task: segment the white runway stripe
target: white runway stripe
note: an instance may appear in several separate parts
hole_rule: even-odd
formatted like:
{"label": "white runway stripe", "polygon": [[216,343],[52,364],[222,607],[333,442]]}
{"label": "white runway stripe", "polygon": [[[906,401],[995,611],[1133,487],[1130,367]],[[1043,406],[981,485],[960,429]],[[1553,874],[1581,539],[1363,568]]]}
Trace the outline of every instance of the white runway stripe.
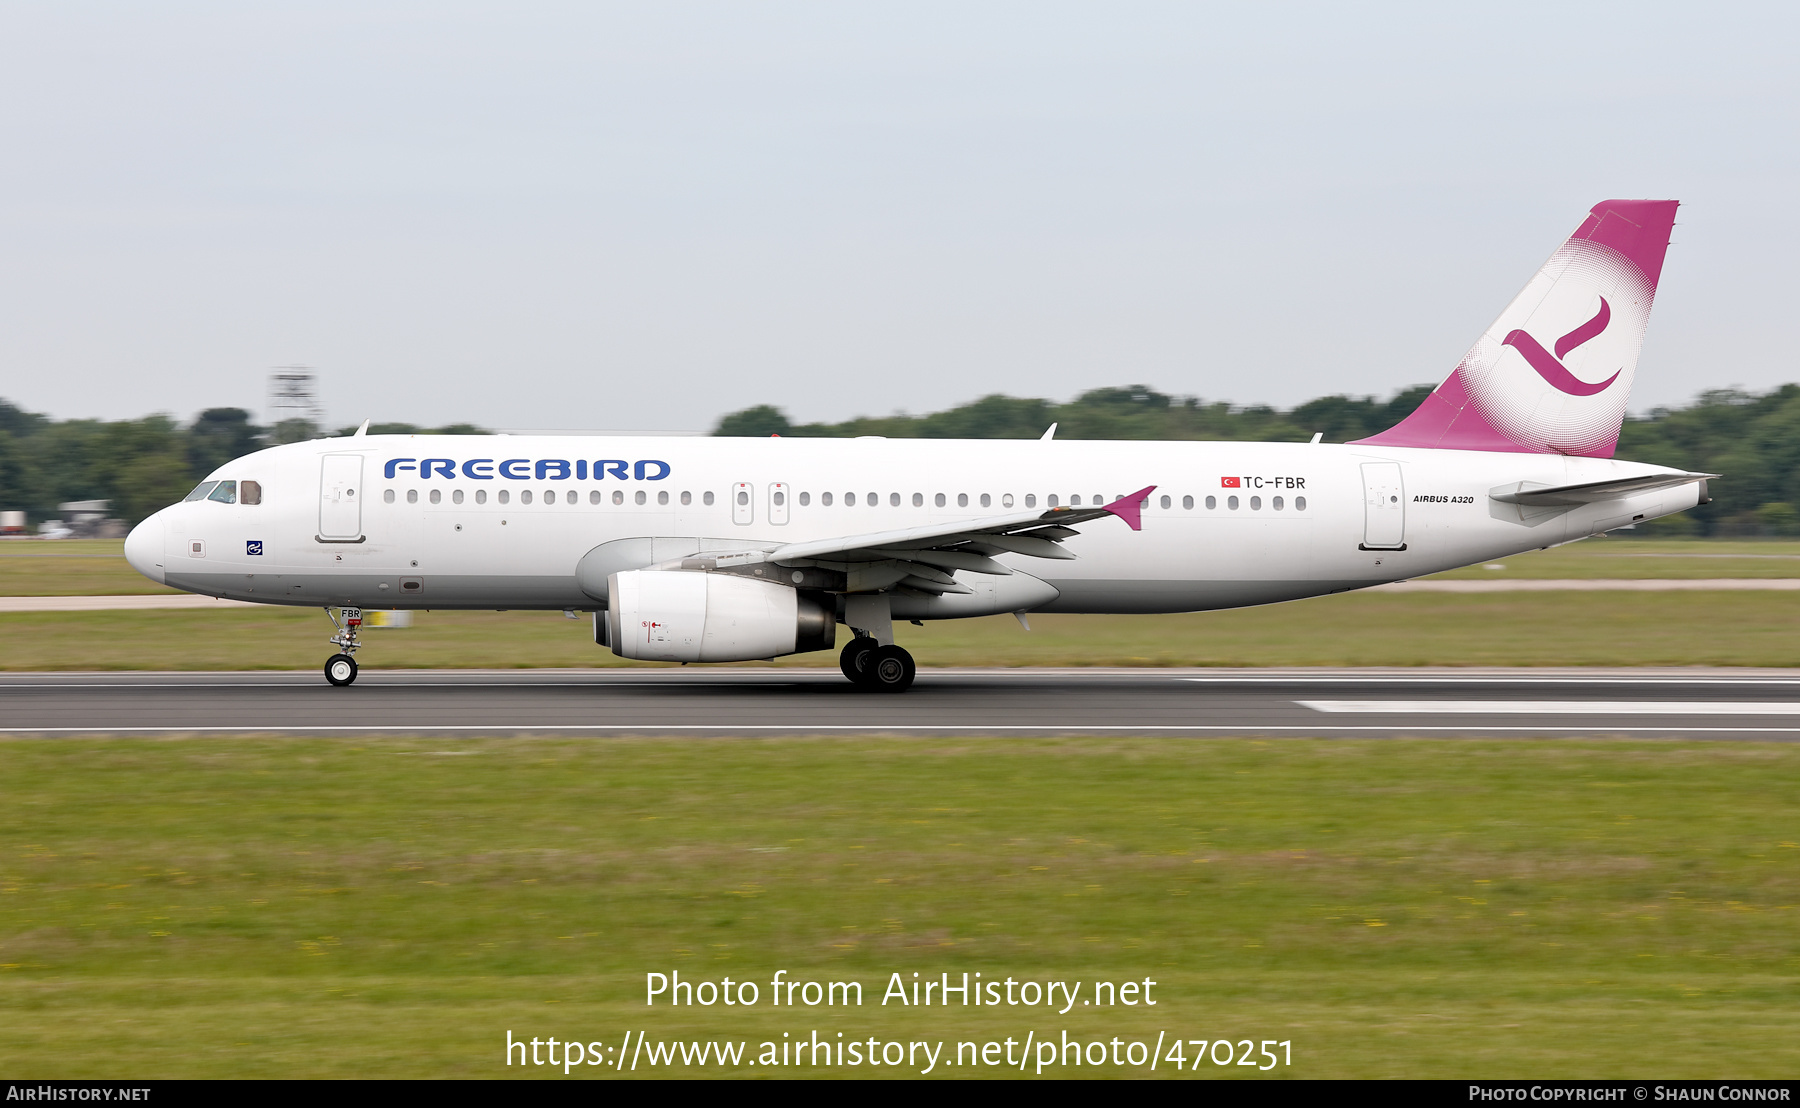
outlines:
{"label": "white runway stripe", "polygon": [[1692,701],[1636,701],[1384,700],[1301,700],[1295,702],[1314,711],[1326,713],[1443,715],[1660,715],[1693,716],[1733,715],[1772,716],[1800,715],[1800,702]]}
{"label": "white runway stripe", "polygon": [[1047,734],[1178,733],[1233,735],[1292,734],[1303,736],[1373,733],[1379,735],[1441,733],[1542,734],[1668,734],[1679,736],[1702,734],[1746,735],[1756,734],[1800,736],[1800,727],[1679,727],[1595,725],[1408,725],[1402,729],[1387,725],[1261,725],[1253,723],[1217,725],[1174,725],[1149,723],[1138,725],[829,724],[807,723],[759,724],[563,724],[519,721],[480,724],[332,725],[243,724],[221,725],[0,727],[0,734],[33,735],[225,734],[482,733],[619,733],[641,735],[689,733],[841,733],[850,734],[953,733],[971,735],[1029,733]]}

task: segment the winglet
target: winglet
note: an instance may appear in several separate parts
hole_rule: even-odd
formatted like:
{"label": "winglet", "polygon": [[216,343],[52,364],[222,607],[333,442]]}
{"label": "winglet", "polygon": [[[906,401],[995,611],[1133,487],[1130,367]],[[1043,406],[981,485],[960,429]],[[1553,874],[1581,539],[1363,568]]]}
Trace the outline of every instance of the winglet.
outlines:
{"label": "winglet", "polygon": [[1142,504],[1147,497],[1157,486],[1152,485],[1105,505],[1103,510],[1119,517],[1134,531],[1141,531],[1141,512]]}
{"label": "winglet", "polygon": [[357,428],[352,437],[366,437],[371,424],[371,419],[365,419],[361,425]]}

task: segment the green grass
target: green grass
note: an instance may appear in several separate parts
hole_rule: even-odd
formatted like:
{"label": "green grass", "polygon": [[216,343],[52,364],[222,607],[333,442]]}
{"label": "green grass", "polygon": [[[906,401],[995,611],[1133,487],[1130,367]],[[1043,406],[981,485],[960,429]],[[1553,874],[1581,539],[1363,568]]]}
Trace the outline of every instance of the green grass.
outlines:
{"label": "green grass", "polygon": [[122,540],[83,540],[37,541],[15,540],[0,542],[0,596],[111,595],[170,594],[178,591],[155,583],[137,573],[124,561]]}
{"label": "green grass", "polygon": [[[618,1042],[624,1033],[779,1041],[783,1033],[952,1040],[1055,1035],[1292,1040],[1295,1077],[1782,1077],[1800,1063],[1800,747],[1773,743],[1147,740],[243,740],[9,740],[0,835],[0,1066],[31,1077],[501,1076],[504,1034]],[[1155,1009],[901,1009],[876,1003],[889,973],[1158,982]],[[751,1008],[645,1008],[640,997],[647,971],[762,982],[764,1003]],[[766,982],[780,968],[801,979],[862,981],[864,1007],[794,1012],[769,1006]]]}
{"label": "green grass", "polygon": [[[1352,594],[1251,609],[1169,616],[1032,616],[1029,634],[1011,616],[896,627],[898,639],[926,666],[1157,666],[1380,665],[1632,666],[1637,665],[1800,666],[1800,594],[1769,592],[1655,593],[1580,592],[1483,594]],[[215,669],[313,669],[329,654],[330,622],[318,610],[234,608],[203,610],[0,613],[0,670]],[[368,631],[359,661],[374,668],[507,667],[577,667],[634,665],[593,644],[588,620],[568,621],[558,613],[426,612],[409,629]],[[831,666],[836,656],[819,652],[782,659],[784,665]]]}
{"label": "green grass", "polygon": [[[1788,578],[1800,576],[1800,542],[1789,540],[1649,540],[1600,537],[1545,550],[1531,552],[1434,576],[1455,579],[1473,578],[1499,580],[1510,578],[1555,579],[1605,578],[1637,579],[1654,578]],[[1499,565],[1505,568],[1491,571],[1486,565]]]}

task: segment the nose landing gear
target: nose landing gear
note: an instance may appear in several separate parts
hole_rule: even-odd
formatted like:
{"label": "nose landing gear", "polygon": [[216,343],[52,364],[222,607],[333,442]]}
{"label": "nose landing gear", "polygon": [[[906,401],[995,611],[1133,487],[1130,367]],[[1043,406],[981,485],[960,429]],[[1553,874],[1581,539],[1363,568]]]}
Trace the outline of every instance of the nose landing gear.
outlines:
{"label": "nose landing gear", "polygon": [[332,686],[347,687],[355,681],[358,671],[353,655],[360,647],[359,633],[362,622],[362,613],[360,608],[342,608],[343,622],[328,606],[325,610],[338,632],[327,641],[341,648],[341,652],[330,657],[325,664],[324,673],[327,680]]}

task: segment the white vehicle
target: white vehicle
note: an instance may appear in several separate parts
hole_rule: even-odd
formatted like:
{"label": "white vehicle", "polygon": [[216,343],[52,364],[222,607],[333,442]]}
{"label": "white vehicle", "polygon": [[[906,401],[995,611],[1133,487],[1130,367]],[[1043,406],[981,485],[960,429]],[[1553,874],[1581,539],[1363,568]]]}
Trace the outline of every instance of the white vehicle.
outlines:
{"label": "white vehicle", "polygon": [[214,597],[343,611],[325,676],[336,686],[355,680],[360,609],[553,609],[593,611],[596,642],[627,658],[687,662],[751,660],[833,648],[839,623],[853,632],[839,659],[846,676],[873,689],[900,691],[912,684],[915,663],[893,640],[891,621],[952,619],[1012,612],[1169,613],[1265,604],[1368,587],[1582,538],[1704,504],[1709,476],[1611,459],[1677,206],[1673,201],[1610,200],[1597,206],[1441,384],[1402,424],[1369,439],[1343,444],[977,440],[357,436],[271,447],[220,467],[183,501],[141,522],[125,544],[130,564],[153,580]]}

